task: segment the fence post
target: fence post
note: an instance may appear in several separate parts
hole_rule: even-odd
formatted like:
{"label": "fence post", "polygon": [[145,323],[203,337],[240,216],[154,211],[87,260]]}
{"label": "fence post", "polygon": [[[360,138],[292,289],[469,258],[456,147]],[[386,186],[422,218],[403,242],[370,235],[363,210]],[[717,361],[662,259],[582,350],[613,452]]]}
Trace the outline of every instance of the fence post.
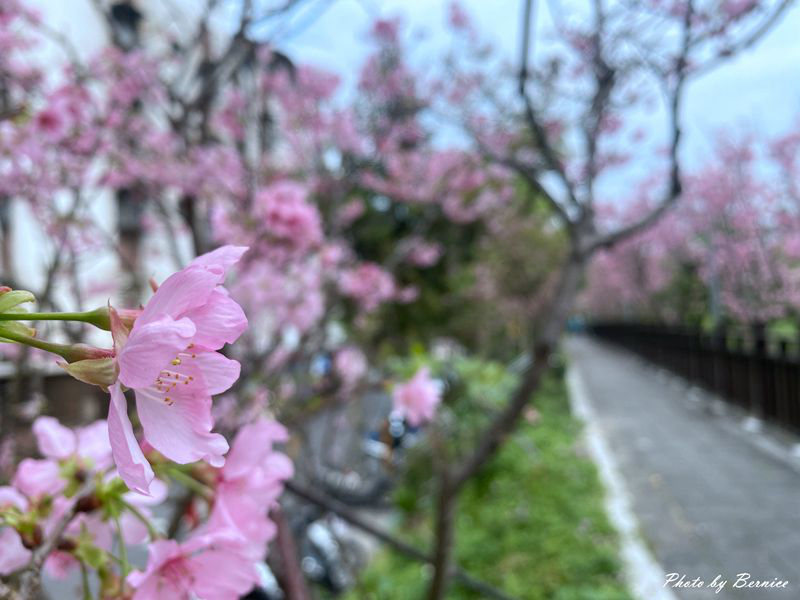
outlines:
{"label": "fence post", "polygon": [[765,374],[763,368],[764,359],[766,355],[766,344],[765,327],[763,323],[754,323],[751,328],[753,339],[753,345],[749,363],[749,410],[755,416],[762,418],[766,417],[765,404]]}
{"label": "fence post", "polygon": [[778,346],[779,356],[774,365],[775,381],[773,392],[776,404],[776,416],[778,421],[787,425],[792,422],[791,407],[793,400],[790,396],[788,390],[788,383],[791,364],[789,358],[789,347],[788,340],[781,338]]}
{"label": "fence post", "polygon": [[712,333],[713,371],[712,379],[714,392],[719,395],[725,397],[728,389],[727,348],[726,346],[727,332],[725,325],[719,324]]}

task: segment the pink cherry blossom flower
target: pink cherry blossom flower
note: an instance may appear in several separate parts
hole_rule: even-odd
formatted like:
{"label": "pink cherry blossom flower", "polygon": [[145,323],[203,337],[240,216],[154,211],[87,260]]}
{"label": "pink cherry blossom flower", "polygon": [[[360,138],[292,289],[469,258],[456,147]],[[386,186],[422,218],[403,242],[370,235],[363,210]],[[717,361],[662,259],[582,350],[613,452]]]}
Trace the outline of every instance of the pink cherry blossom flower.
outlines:
{"label": "pink cherry blossom flower", "polygon": [[278,181],[261,190],[256,194],[255,203],[255,211],[263,219],[269,234],[298,248],[305,249],[319,244],[322,240],[322,230],[320,216],[315,206],[306,200],[307,192],[302,185],[289,181]]}
{"label": "pink cherry blossom flower", "polygon": [[[83,534],[89,534],[95,547],[108,551],[112,551],[112,541],[115,531],[110,521],[96,513],[80,513],[71,520],[63,534],[65,538],[76,538]],[[152,515],[148,507],[162,503],[168,497],[168,487],[162,480],[154,479],[150,486],[151,496],[145,496],[135,492],[128,492],[123,496],[125,501],[136,508],[139,513],[150,519]],[[120,526],[122,538],[127,545],[135,545],[150,541],[149,531],[140,519],[127,510],[120,516]],[[69,552],[55,550],[48,557],[44,566],[47,574],[54,578],[63,579],[67,577],[80,566],[79,561]],[[53,510],[44,524],[45,531],[49,534],[53,526],[63,515],[70,502],[62,496],[55,499]]]}
{"label": "pink cherry blossom flower", "polygon": [[173,600],[189,600],[196,597],[205,600],[229,600],[246,594],[258,581],[258,574],[254,562],[248,556],[240,536],[230,531],[217,531],[193,537],[182,543],[171,540],[159,540],[150,545],[146,571],[136,571],[130,574],[127,580],[135,589],[133,600],[160,600],[166,598]]}
{"label": "pink cherry blossom flower", "polygon": [[443,252],[442,246],[437,243],[428,242],[422,238],[416,237],[409,240],[410,248],[407,257],[410,263],[420,267],[429,267],[437,263]]}
{"label": "pink cherry blossom flower", "polygon": [[284,427],[275,421],[266,418],[262,418],[241,428],[235,437],[225,465],[219,471],[213,508],[208,523],[209,530],[229,528],[239,532],[247,542],[248,549],[255,559],[262,559],[268,543],[276,534],[276,527],[268,517],[268,512],[283,491],[283,482],[293,476],[293,464],[287,456],[273,448],[274,442],[285,442],[288,438],[288,433]]}
{"label": "pink cherry blossom flower", "polygon": [[69,429],[61,425],[56,418],[45,416],[35,419],[32,429],[36,437],[39,450],[46,456],[52,458],[61,459],[66,458],[74,452],[76,443],[75,434]]}
{"label": "pink cherry blossom flower", "polygon": [[371,312],[378,308],[380,304],[392,299],[397,291],[397,286],[391,274],[383,269],[379,265],[372,263],[365,263],[355,268],[342,273],[339,282],[339,287],[342,293],[357,300],[363,309],[367,312]]}
{"label": "pink cherry blossom flower", "polygon": [[105,421],[98,421],[90,425],[73,431],[63,426],[53,417],[41,416],[34,421],[33,430],[40,451],[44,459],[25,459],[18,465],[13,482],[15,487],[30,498],[38,498],[44,496],[57,494],[65,488],[68,482],[63,476],[60,466],[61,461],[73,460],[82,468],[88,471],[101,471],[111,466],[111,448],[108,441],[108,429]]}
{"label": "pink cherry blossom flower", "polygon": [[[23,544],[18,532],[10,527],[0,527],[0,575],[7,575],[25,566],[31,558],[31,552]],[[25,512],[28,507],[28,501],[18,490],[8,486],[1,486],[0,491],[0,511],[13,507]]]}
{"label": "pink cherry blossom flower", "polygon": [[45,496],[58,494],[66,487],[66,483],[60,474],[59,464],[55,461],[47,459],[42,460],[26,458],[18,466],[12,482],[13,486],[29,498],[39,498]]}
{"label": "pink cherry blossom flower", "polygon": [[35,420],[32,428],[37,440],[38,448],[42,455],[49,459],[60,460],[74,458],[85,468],[95,470],[103,470],[112,465],[111,450],[108,437],[108,427],[106,421],[99,420],[87,426],[72,430],[60,424],[57,419],[47,416],[41,416]]}
{"label": "pink cherry blossom flower", "polygon": [[334,356],[334,368],[341,379],[344,390],[350,390],[366,375],[368,367],[367,360],[362,351],[358,348],[354,346],[346,346],[339,349]]}
{"label": "pink cherry blossom flower", "polygon": [[418,426],[433,419],[437,407],[441,400],[442,392],[441,383],[431,378],[428,367],[421,367],[409,381],[395,386],[393,392],[393,409],[403,415],[411,426]]}
{"label": "pink cherry blossom flower", "polygon": [[137,411],[147,442],[169,459],[182,464],[203,460],[214,466],[222,466],[228,445],[223,436],[212,433],[211,396],[224,392],[238,379],[241,365],[217,352],[224,344],[234,342],[247,326],[247,320],[239,306],[221,285],[227,269],[238,261],[247,249],[242,247],[225,246],[194,260],[188,267],[169,277],[159,288],[136,319],[129,333],[112,309],[111,314],[118,369],[118,382],[110,388],[111,396],[108,424],[113,455],[121,476],[130,488],[146,494],[153,473],[134,435],[121,385],[135,390]]}

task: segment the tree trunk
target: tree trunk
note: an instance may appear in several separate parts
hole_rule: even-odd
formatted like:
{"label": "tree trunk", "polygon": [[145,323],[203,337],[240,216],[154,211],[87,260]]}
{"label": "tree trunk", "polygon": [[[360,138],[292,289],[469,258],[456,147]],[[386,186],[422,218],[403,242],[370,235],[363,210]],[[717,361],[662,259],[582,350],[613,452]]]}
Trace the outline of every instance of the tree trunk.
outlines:
{"label": "tree trunk", "polygon": [[428,595],[428,600],[438,600],[445,597],[452,571],[452,560],[455,517],[458,495],[451,490],[449,474],[445,472],[441,474],[436,510],[436,515],[433,562],[433,577],[429,586]]}
{"label": "tree trunk", "polygon": [[427,594],[427,600],[443,600],[448,586],[454,537],[454,521],[457,502],[460,491],[469,479],[476,474],[481,467],[492,458],[515,428],[548,368],[551,355],[557,346],[566,324],[567,319],[574,305],[587,262],[588,256],[580,251],[572,251],[563,267],[557,291],[543,313],[550,316],[539,334],[535,336],[532,359],[506,408],[491,422],[474,451],[461,466],[452,472],[452,477],[448,474],[443,475],[437,505],[434,557],[434,573]]}
{"label": "tree trunk", "polygon": [[532,395],[538,388],[542,377],[547,370],[552,352],[556,349],[568,317],[574,305],[580,283],[586,267],[587,256],[578,252],[572,252],[563,268],[556,294],[546,306],[544,314],[549,316],[541,331],[534,339],[532,360],[525,372],[509,403],[488,427],[472,454],[455,473],[452,483],[453,492],[457,493],[464,484],[488,459],[492,457],[504,439],[515,427]]}

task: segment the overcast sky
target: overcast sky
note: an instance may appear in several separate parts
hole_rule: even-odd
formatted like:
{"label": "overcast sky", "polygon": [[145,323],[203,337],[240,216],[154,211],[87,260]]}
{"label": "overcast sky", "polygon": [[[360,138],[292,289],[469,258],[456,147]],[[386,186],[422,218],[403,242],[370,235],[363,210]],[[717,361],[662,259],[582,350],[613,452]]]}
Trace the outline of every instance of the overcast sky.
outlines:
{"label": "overcast sky", "polygon": [[[684,110],[685,138],[684,157],[697,161],[709,152],[715,133],[723,128],[749,129],[758,132],[776,133],[786,129],[800,119],[800,5],[789,10],[777,27],[759,45],[690,85]],[[370,48],[365,36],[374,17],[401,16],[410,29],[426,33],[422,47],[433,50],[446,45],[448,37],[444,27],[449,0],[307,0],[289,22],[281,26],[277,44],[298,62],[308,62],[334,71],[343,76],[345,88],[354,85],[358,67]],[[473,19],[482,35],[490,40],[510,58],[516,57],[519,38],[520,0],[463,0],[462,4]],[[53,24],[90,47],[96,44],[102,33],[88,0],[32,0]],[[542,3],[538,21],[541,27],[547,27],[549,19],[547,6],[565,2],[558,0]],[[171,0],[176,5],[192,6],[202,0]],[[236,0],[228,0],[227,5],[236,7]],[[147,6],[154,0],[139,0]]]}
{"label": "overcast sky", "polygon": [[[722,128],[747,128],[755,131],[780,132],[800,119],[800,5],[789,10],[780,23],[760,44],[690,86],[683,116],[686,130],[685,157],[699,160],[708,152],[715,133]],[[309,8],[295,19],[295,23],[311,23],[282,43],[295,58],[343,73],[352,73],[369,49],[364,36],[373,17],[401,15],[411,28],[427,31],[426,46],[434,47],[446,38],[444,27],[448,0],[309,0]],[[482,33],[512,58],[517,55],[521,0],[466,0],[462,3]],[[545,26],[548,20],[547,3],[543,3],[539,22]]]}
{"label": "overcast sky", "polygon": [[[686,162],[702,161],[709,154],[714,133],[723,127],[749,128],[754,131],[779,132],[800,118],[800,8],[795,6],[772,33],[759,45],[717,71],[694,83],[690,89],[684,112],[685,145],[683,155]],[[375,17],[402,15],[411,28],[428,32],[424,48],[444,47],[447,39],[444,28],[447,0],[306,0],[309,12],[301,12],[286,31],[293,34],[280,39],[279,47],[287,52],[298,62],[309,62],[344,75],[344,87],[352,86],[359,66],[370,48],[365,38],[370,23]],[[89,56],[102,42],[104,31],[91,6],[91,0],[25,0],[39,8],[48,23],[74,40],[84,55]],[[510,57],[516,56],[519,30],[520,0],[466,0],[464,4],[480,30]],[[23,246],[16,255],[25,257],[24,272],[39,273],[46,257],[30,251],[31,240],[36,240],[33,246],[44,248],[36,234],[26,223],[32,224],[34,219],[19,219],[16,242]],[[113,272],[114,260],[110,257],[104,262],[96,259],[81,268]],[[180,7],[197,7],[202,0],[169,0]],[[108,223],[114,222],[110,202],[97,207],[105,210]],[[167,0],[138,0],[146,5],[167,6]],[[540,23],[545,27],[548,17],[540,14]],[[615,181],[616,186],[625,187],[626,181]],[[548,0],[552,2],[566,2],[571,0]]]}

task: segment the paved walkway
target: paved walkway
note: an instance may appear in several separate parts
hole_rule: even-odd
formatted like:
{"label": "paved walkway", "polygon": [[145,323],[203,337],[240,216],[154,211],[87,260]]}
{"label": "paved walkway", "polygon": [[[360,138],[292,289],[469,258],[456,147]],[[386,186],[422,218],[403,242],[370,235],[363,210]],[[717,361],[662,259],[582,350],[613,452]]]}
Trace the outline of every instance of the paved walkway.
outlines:
{"label": "paved walkway", "polygon": [[[780,447],[763,434],[748,432],[742,426],[740,417],[712,414],[706,401],[698,400],[698,395],[635,357],[584,337],[568,339],[566,346],[571,363],[580,378],[600,431],[621,474],[641,534],[665,573],[681,573],[687,582],[699,577],[706,587],[674,590],[678,597],[694,600],[709,598],[800,599],[800,470],[788,450],[782,458]],[[753,580],[789,580],[788,589],[732,589],[738,573],[749,573]],[[708,585],[719,575],[728,584],[718,593]]]}

